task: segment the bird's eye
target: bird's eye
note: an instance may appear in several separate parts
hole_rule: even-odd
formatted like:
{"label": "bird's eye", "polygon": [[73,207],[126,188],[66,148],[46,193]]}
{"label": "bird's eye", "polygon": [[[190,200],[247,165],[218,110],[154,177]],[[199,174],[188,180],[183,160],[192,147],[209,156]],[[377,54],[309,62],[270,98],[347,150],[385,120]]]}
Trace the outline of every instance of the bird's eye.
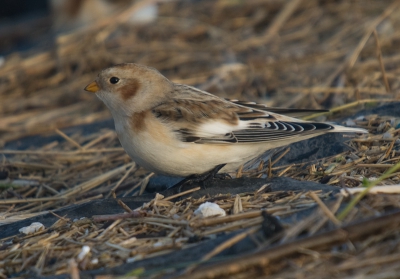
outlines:
{"label": "bird's eye", "polygon": [[115,77],[111,77],[110,80],[110,82],[111,84],[115,84],[119,82],[119,78]]}

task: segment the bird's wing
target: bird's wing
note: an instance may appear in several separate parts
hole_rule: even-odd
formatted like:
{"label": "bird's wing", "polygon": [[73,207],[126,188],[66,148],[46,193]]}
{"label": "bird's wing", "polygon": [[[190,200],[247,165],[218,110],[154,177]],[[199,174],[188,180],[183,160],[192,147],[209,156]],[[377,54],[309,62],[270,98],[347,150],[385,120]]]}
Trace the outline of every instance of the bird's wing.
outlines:
{"label": "bird's wing", "polygon": [[178,95],[172,97],[168,100],[155,107],[152,111],[155,116],[171,128],[182,142],[205,143],[210,144],[249,143],[278,141],[295,137],[305,137],[311,134],[322,134],[338,127],[327,123],[308,122],[300,120],[268,111],[266,107],[260,109],[258,104],[224,100],[216,96],[189,86],[179,85]]}
{"label": "bird's wing", "polygon": [[287,108],[273,107],[269,107],[263,104],[259,104],[254,102],[250,102],[237,100],[228,99],[226,100],[239,105],[245,106],[259,110],[275,113],[280,114],[291,117],[301,117],[312,114],[317,113],[327,112],[330,110],[314,109],[307,109]]}

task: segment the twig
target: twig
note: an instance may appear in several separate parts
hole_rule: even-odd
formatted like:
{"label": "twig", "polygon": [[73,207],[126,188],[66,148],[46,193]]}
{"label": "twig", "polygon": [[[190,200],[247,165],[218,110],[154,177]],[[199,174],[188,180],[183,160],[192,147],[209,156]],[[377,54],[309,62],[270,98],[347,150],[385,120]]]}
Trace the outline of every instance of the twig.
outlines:
{"label": "twig", "polygon": [[67,222],[71,220],[70,219],[63,217],[57,214],[50,210],[49,213],[50,213],[60,219]]}
{"label": "twig", "polygon": [[[154,174],[153,172],[152,172],[142,179],[137,183],[130,189],[126,191],[123,195],[123,197],[125,197],[127,196],[136,189],[140,187],[142,188],[142,185],[145,183],[147,187],[147,184],[149,180]],[[135,192],[134,194],[136,194]]]}
{"label": "twig", "polygon": [[195,187],[197,188],[190,189],[186,191],[179,193],[176,194],[163,199],[165,201],[169,201],[178,197],[186,195],[193,192],[197,191],[201,189],[201,187]]}
{"label": "twig", "polygon": [[111,190],[109,193],[106,197],[107,198],[109,198],[111,195],[115,195],[115,192],[117,189],[128,176],[132,171],[135,167],[136,169],[136,165],[134,162],[132,165],[126,172],[123,176]]}
{"label": "twig", "polygon": [[82,150],[82,146],[70,137],[58,129],[55,129],[55,132],[69,142],[80,150]]}
{"label": "twig", "polygon": [[271,163],[271,167],[274,165],[283,157],[290,151],[290,147],[286,148],[284,152],[277,157],[279,158],[277,158]]}
{"label": "twig", "polygon": [[377,32],[376,33],[376,29],[374,29],[373,33],[376,43],[376,50],[377,56],[382,74],[383,81],[385,86],[386,92],[391,92],[391,91],[388,80],[384,65],[382,57],[382,53],[380,44]]}
{"label": "twig", "polygon": [[59,194],[62,197],[66,198],[78,193],[82,193],[88,191],[93,188],[98,186],[114,176],[122,172],[127,169],[126,168],[135,164],[133,161],[132,163],[119,167],[101,175],[94,178],[88,181],[82,183],[64,192]]}
{"label": "twig", "polygon": [[107,133],[103,134],[100,136],[89,142],[82,147],[82,149],[86,150],[91,147],[102,141],[102,140],[111,136],[115,135],[115,133],[114,131],[110,131]]}
{"label": "twig", "polygon": [[394,164],[357,164],[356,167],[365,168],[389,168],[394,166]]}
{"label": "twig", "polygon": [[76,259],[69,259],[68,262],[69,272],[71,279],[80,279],[79,271],[78,266],[75,260]]}
{"label": "twig", "polygon": [[144,211],[132,211],[129,213],[125,213],[109,215],[96,215],[92,216],[92,220],[95,222],[112,221],[129,218],[141,218],[147,216],[147,213]]}
{"label": "twig", "polygon": [[277,175],[279,177],[280,177],[292,168],[294,165],[289,165],[291,166],[288,166]]}
{"label": "twig", "polygon": [[44,151],[36,150],[38,151],[24,150],[0,150],[0,154],[14,154],[35,155],[67,155],[88,154],[98,153],[117,152],[121,152],[125,150],[122,148],[101,148],[99,149],[82,150],[66,152],[62,151]]}
{"label": "twig", "polygon": [[308,197],[309,196],[319,205],[321,209],[325,214],[335,225],[340,226],[341,224],[341,223],[330,210],[321,200],[315,193],[311,191],[311,192],[308,193]]}
{"label": "twig", "polygon": [[16,199],[0,200],[0,204],[11,204],[26,203],[30,203],[41,202],[50,201],[67,200],[67,197],[59,196],[61,197],[50,197],[34,198]]}
{"label": "twig", "polygon": [[[369,193],[372,194],[377,194],[381,193],[390,194],[399,194],[400,192],[400,186],[399,184],[397,185],[390,185],[375,187],[369,190]],[[350,194],[354,194],[363,192],[366,189],[363,187],[358,187],[356,188],[349,188],[341,189],[341,193],[343,196],[347,196]]]}
{"label": "twig", "polygon": [[[233,215],[232,215],[210,219],[204,219],[193,221],[190,224],[191,227],[203,227],[212,226],[218,224],[233,222],[239,220],[244,219],[248,219],[258,217],[262,215],[262,211],[258,210],[254,211],[250,211]],[[285,206],[278,206],[269,209],[265,209],[265,211],[269,214],[271,214],[282,210],[286,210],[288,208]]]}
{"label": "twig", "polygon": [[122,200],[118,199],[117,201],[118,203],[126,212],[130,213],[134,212],[133,211],[129,206],[125,204]]}

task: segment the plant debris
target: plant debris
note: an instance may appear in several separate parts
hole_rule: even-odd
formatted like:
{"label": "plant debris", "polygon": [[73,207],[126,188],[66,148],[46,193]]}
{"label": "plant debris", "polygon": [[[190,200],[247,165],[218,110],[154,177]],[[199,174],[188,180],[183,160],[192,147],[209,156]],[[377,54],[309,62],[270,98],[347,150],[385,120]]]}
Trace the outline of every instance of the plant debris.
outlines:
{"label": "plant debris", "polygon": [[[0,278],[68,275],[83,278],[98,274],[159,278],[169,277],[196,278],[226,277],[277,278],[353,278],[359,276],[366,278],[391,278],[399,274],[400,224],[399,219],[400,195],[398,191],[400,172],[396,171],[373,188],[375,192],[364,197],[342,221],[336,217],[350,201],[346,197],[368,180],[373,181],[400,162],[400,115],[396,110],[367,113],[385,103],[391,103],[398,108],[400,93],[400,54],[399,49],[400,1],[336,1],[228,1],[215,1],[157,1],[158,17],[152,24],[130,24],[126,16],[137,8],[136,4],[117,16],[102,18],[90,25],[57,36],[51,48],[38,47],[26,53],[13,53],[5,57],[0,69],[0,155],[0,230],[19,221],[44,214],[52,214],[58,218],[53,224],[27,235],[19,234],[0,238]],[[175,82],[189,84],[223,97],[261,102],[270,106],[316,109],[334,108],[330,112],[309,116],[322,121],[342,118],[341,125],[362,127],[370,131],[367,136],[348,138],[348,151],[314,161],[278,165],[289,149],[250,169],[239,169],[236,177],[285,177],[332,186],[332,191],[270,191],[269,182],[248,193],[194,196],[199,187],[169,197],[158,194],[132,209],[123,198],[141,195],[153,174],[137,166],[122,149],[113,130],[109,112],[95,96],[82,90],[105,66],[132,61],[154,67]],[[56,213],[71,206],[106,199],[117,199],[121,211],[99,215],[83,212],[81,218],[73,219]],[[212,202],[225,212],[226,216],[205,218],[193,212],[205,202]],[[365,113],[355,115],[362,108]],[[343,194],[333,190],[342,188]],[[280,229],[268,231],[270,226]]]}

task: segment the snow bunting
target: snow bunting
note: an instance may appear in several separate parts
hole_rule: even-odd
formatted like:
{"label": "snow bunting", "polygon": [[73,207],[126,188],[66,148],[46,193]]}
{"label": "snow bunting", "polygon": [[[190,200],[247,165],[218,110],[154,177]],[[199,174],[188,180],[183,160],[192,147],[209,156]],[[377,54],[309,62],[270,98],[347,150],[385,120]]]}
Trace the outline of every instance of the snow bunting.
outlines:
{"label": "snow bunting", "polygon": [[184,177],[208,172],[220,165],[225,165],[220,172],[233,172],[241,165],[268,150],[327,133],[334,132],[347,132],[366,133],[364,129],[350,128],[325,123],[304,121],[293,117],[303,113],[312,112],[311,110],[288,109],[267,107],[261,104],[223,99],[190,86],[173,83],[153,68],[131,63],[114,66],[101,71],[96,80],[85,87],[86,91],[95,93],[106,105],[110,110],[114,119],[116,132],[123,148],[134,161],[146,169],[159,174]]}

